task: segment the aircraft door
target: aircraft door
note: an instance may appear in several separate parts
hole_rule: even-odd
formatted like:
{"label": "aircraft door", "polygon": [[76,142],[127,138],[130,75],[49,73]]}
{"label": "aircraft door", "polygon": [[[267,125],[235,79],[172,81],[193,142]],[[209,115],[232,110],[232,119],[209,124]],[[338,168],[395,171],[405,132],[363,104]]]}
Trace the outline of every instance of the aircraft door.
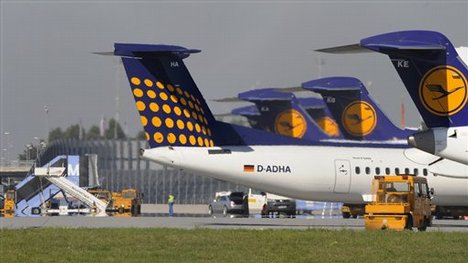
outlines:
{"label": "aircraft door", "polygon": [[335,181],[334,190],[332,190],[336,193],[349,193],[350,187],[351,176],[350,163],[348,160],[335,160]]}

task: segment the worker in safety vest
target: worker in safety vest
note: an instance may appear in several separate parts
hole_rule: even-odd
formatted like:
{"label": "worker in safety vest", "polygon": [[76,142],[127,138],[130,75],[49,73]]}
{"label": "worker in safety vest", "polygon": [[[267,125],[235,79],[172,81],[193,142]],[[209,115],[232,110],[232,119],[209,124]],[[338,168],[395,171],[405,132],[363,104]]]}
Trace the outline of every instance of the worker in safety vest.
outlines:
{"label": "worker in safety vest", "polygon": [[169,216],[172,217],[174,213],[174,208],[173,210],[174,203],[174,199],[175,199],[173,195],[171,194],[169,194],[168,202],[169,208]]}

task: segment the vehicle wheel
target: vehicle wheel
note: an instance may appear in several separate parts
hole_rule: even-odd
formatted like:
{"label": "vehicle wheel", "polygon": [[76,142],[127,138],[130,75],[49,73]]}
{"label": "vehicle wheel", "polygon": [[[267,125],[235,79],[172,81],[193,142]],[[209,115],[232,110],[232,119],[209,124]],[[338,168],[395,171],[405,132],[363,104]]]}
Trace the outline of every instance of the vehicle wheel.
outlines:
{"label": "vehicle wheel", "polygon": [[356,214],[352,215],[353,218],[355,219],[359,216]]}
{"label": "vehicle wheel", "polygon": [[137,216],[138,214],[138,206],[136,205],[132,205],[131,208],[131,215],[133,216]]}
{"label": "vehicle wheel", "polygon": [[419,231],[426,231],[428,223],[426,218],[424,218],[422,223],[418,228]]}
{"label": "vehicle wheel", "polygon": [[296,218],[296,213],[297,215],[296,211],[292,211],[289,215],[290,218]]}
{"label": "vehicle wheel", "polygon": [[213,210],[211,205],[209,205],[208,208],[208,213],[211,217],[213,214]]}
{"label": "vehicle wheel", "polygon": [[41,209],[39,207],[36,207],[32,208],[31,212],[33,215],[37,215],[41,214]]}
{"label": "vehicle wheel", "polygon": [[418,230],[422,232],[425,231],[426,231],[427,227],[426,222],[423,222],[421,226],[418,227]]}
{"label": "vehicle wheel", "polygon": [[413,226],[413,219],[411,215],[408,215],[407,220],[405,225],[405,229],[408,230],[412,230]]}
{"label": "vehicle wheel", "polygon": [[352,215],[348,212],[343,212],[342,215],[344,219],[349,219],[351,216]]}
{"label": "vehicle wheel", "polygon": [[263,218],[268,218],[268,216],[269,214],[267,205],[263,205],[261,212],[262,219]]}
{"label": "vehicle wheel", "polygon": [[227,217],[228,213],[228,210],[226,206],[224,206],[222,212],[222,213],[224,217]]}

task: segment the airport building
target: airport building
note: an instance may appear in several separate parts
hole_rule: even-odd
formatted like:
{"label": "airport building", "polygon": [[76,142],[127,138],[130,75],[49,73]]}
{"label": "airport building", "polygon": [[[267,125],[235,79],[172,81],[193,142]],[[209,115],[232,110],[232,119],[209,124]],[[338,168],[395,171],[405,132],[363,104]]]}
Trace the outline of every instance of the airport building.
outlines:
{"label": "airport building", "polygon": [[174,194],[176,203],[181,204],[206,204],[213,200],[216,192],[223,191],[248,191],[246,187],[227,182],[166,167],[140,158],[139,152],[141,148],[147,148],[147,142],[143,140],[90,140],[64,139],[50,142],[47,148],[43,150],[38,159],[38,166],[42,166],[58,155],[74,155],[85,156],[89,154],[96,154],[98,158],[97,165],[99,178],[99,182],[102,187],[111,191],[119,191],[124,188],[135,188],[143,193],[143,203],[166,203],[169,194]]}

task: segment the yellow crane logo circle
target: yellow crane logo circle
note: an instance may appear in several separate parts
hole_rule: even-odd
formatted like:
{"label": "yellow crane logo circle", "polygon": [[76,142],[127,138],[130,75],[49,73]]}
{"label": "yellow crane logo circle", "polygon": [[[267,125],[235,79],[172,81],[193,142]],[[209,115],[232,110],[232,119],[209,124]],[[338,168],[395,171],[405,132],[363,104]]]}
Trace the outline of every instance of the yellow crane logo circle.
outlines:
{"label": "yellow crane logo circle", "polygon": [[375,129],[377,122],[377,117],[376,112],[373,106],[367,102],[359,100],[350,103],[344,110],[342,116],[342,122],[343,126],[348,133],[354,136],[364,136],[369,134]]}
{"label": "yellow crane logo circle", "polygon": [[421,102],[426,109],[437,116],[450,116],[460,111],[465,105],[467,101],[467,84],[465,76],[455,67],[445,65],[436,67],[428,71],[424,76],[419,87],[419,94]]}

